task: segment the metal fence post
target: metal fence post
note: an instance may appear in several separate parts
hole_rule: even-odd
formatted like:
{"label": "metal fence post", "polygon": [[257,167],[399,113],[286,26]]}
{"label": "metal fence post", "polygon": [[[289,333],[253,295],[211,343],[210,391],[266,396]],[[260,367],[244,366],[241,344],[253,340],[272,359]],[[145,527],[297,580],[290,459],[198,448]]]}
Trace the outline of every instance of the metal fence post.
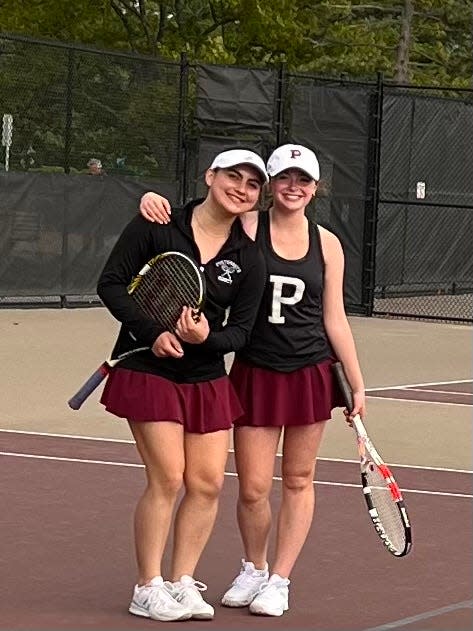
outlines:
{"label": "metal fence post", "polygon": [[186,53],[182,52],[180,58],[179,98],[179,112],[177,157],[176,166],[176,179],[179,187],[178,198],[180,204],[184,206],[187,187],[187,159],[185,139],[186,123],[186,114],[188,87],[189,69],[188,59]]}
{"label": "metal fence post", "polygon": [[374,295],[376,276],[376,241],[379,195],[382,124],[383,102],[383,74],[378,71],[376,89],[374,95],[374,102],[372,107],[368,155],[368,160],[372,165],[372,169],[368,169],[368,179],[367,188],[369,194],[365,209],[363,256],[362,287],[362,299],[366,316],[372,316],[374,307]]}
{"label": "metal fence post", "polygon": [[278,67],[277,82],[276,107],[276,119],[275,123],[276,131],[276,146],[278,146],[282,143],[284,136],[284,114],[286,78],[285,66],[282,62]]}
{"label": "metal fence post", "polygon": [[72,143],[72,127],[73,105],[73,85],[74,75],[75,55],[75,51],[73,48],[69,48],[68,53],[68,63],[66,89],[66,113],[65,126],[64,149],[64,171],[67,175],[70,171],[70,159]]}

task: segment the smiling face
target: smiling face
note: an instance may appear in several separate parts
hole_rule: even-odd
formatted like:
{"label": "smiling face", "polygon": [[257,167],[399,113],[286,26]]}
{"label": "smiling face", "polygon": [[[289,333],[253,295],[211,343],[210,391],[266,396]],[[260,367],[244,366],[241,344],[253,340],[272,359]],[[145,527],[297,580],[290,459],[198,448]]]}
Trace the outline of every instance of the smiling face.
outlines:
{"label": "smiling face", "polygon": [[253,210],[257,203],[263,186],[260,174],[257,169],[248,165],[242,164],[229,168],[225,168],[213,170],[209,169],[206,173],[205,180],[209,189],[207,198],[215,205],[219,207],[225,212],[231,215],[239,215],[249,211]]}
{"label": "smiling face", "polygon": [[273,206],[281,210],[294,211],[305,209],[315,194],[317,187],[317,183],[308,175],[302,170],[296,168],[292,168],[286,170],[271,178],[270,186],[273,198]]}

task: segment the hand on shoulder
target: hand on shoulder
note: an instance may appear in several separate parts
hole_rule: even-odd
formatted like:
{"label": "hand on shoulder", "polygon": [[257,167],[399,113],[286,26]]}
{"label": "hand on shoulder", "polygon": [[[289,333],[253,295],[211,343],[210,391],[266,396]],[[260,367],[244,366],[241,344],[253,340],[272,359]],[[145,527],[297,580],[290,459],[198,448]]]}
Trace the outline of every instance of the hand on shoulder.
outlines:
{"label": "hand on shoulder", "polygon": [[169,202],[165,197],[153,192],[147,192],[141,197],[139,211],[144,218],[151,222],[155,222],[159,224],[166,224],[170,222],[171,207]]}

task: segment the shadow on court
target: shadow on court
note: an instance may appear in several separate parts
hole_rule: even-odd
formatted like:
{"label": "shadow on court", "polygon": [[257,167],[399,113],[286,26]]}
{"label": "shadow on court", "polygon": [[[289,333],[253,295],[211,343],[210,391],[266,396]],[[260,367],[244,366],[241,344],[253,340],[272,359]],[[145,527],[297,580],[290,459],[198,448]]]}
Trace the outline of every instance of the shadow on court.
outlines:
{"label": "shadow on court", "polygon": [[[127,613],[135,571],[132,538],[132,513],[145,476],[132,444],[0,432],[0,443],[2,474],[0,535],[2,540],[0,611],[0,629],[152,629],[208,629],[371,630],[397,629],[416,630],[448,629],[465,631],[473,626],[472,601],[471,545],[473,530],[471,507],[471,478],[470,474],[404,467],[395,470],[406,500],[413,525],[414,548],[408,557],[397,559],[387,554],[371,527],[358,484],[359,466],[353,463],[320,460],[318,464],[317,516],[292,578],[289,611],[281,618],[252,617],[246,609],[221,608],[219,598],[238,571],[241,551],[234,510],[238,488],[231,453],[216,527],[195,576],[209,585],[205,598],[217,608],[214,622],[187,621],[178,623],[162,623],[134,617]],[[279,500],[280,482],[274,481],[274,502]]]}

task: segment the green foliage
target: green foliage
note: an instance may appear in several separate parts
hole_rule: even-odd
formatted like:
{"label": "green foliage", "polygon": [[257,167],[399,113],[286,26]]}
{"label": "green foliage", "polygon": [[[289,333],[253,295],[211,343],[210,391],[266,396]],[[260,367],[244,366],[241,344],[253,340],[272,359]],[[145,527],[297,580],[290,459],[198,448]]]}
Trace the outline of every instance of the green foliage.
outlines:
{"label": "green foliage", "polygon": [[59,168],[71,172],[84,170],[90,157],[100,158],[108,171],[116,170],[122,174],[146,176],[167,179],[174,177],[178,128],[179,66],[136,58],[108,57],[98,53],[13,41],[4,39],[1,44],[0,67],[0,113],[10,113],[13,117],[13,143],[10,155],[10,169],[15,170],[28,170],[55,171]]}
{"label": "green foliage", "polygon": [[[470,87],[472,79],[472,0],[380,0],[372,5],[358,0],[271,0],[177,0],[166,2],[151,0],[46,0],[0,0],[0,22],[4,31],[42,38],[155,56],[161,63],[131,55],[118,58],[90,52],[2,38],[0,50],[0,111],[14,116],[14,141],[9,156],[11,170],[84,172],[89,157],[101,158],[107,172],[170,180],[175,179],[178,137],[179,66],[165,62],[178,60],[183,50],[192,62],[265,66],[283,64],[291,72],[354,77],[373,80],[379,70],[388,78],[394,78],[399,67],[401,30],[406,7],[411,1],[413,8],[408,45],[406,80],[414,84],[450,87]],[[188,101],[196,98],[191,91]]]}
{"label": "green foliage", "polygon": [[[382,71],[388,79],[396,75],[403,11],[409,0],[380,0],[369,3],[362,0],[200,0],[75,0],[71,3],[60,0],[0,0],[0,22],[4,31],[150,54],[164,59],[177,60],[182,52],[186,52],[191,61],[245,65],[272,65],[284,62],[289,70],[332,75],[346,74],[353,77],[373,79],[377,71]],[[472,23],[473,3],[469,0],[410,0],[413,9],[408,65],[409,78],[412,83],[467,87],[472,85]]]}

